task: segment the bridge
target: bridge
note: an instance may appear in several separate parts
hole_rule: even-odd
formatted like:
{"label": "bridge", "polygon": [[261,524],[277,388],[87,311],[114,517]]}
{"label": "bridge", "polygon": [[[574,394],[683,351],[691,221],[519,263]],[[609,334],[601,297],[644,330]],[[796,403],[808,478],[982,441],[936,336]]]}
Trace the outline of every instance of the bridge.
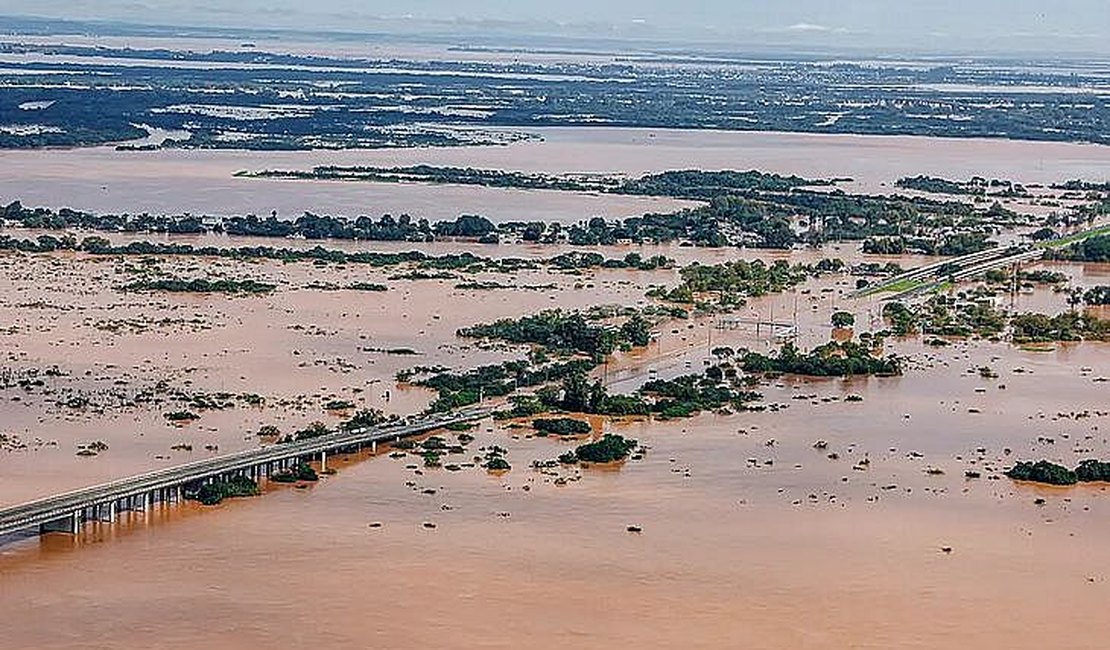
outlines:
{"label": "bridge", "polygon": [[1034,248],[1030,249],[1019,249],[1012,253],[999,257],[989,258],[984,261],[966,264],[944,276],[929,282],[922,282],[888,298],[890,300],[902,300],[931,292],[950,282],[958,282],[971,279],[984,274],[988,271],[1042,258],[1046,252],[1042,249]]}
{"label": "bridge", "polygon": [[410,422],[402,422],[335,433],[286,444],[275,444],[162,469],[0,509],[0,537],[35,528],[41,533],[56,531],[78,534],[86,521],[113,521],[122,510],[147,510],[158,504],[181,502],[186,487],[245,475],[257,481],[307,460],[319,460],[324,469],[329,452],[358,450],[369,444],[374,451],[379,442],[388,442],[428,432],[451,424],[473,422],[492,414],[490,409],[473,408],[446,414],[437,415]]}
{"label": "bridge", "polygon": [[1015,255],[1023,255],[1035,250],[1035,257],[1040,257],[1045,251],[1026,247],[996,247],[954,258],[949,258],[907,271],[891,277],[880,283],[861,288],[852,293],[851,297],[860,297],[888,291],[896,291],[898,297],[926,292],[942,284],[955,274],[961,274],[970,269],[1007,259]]}
{"label": "bridge", "polygon": [[879,283],[861,288],[851,293],[850,297],[861,297],[886,292],[895,292],[891,295],[884,300],[898,300],[915,297],[935,290],[950,282],[969,280],[990,270],[1041,258],[1051,249],[1077,243],[1092,237],[1110,234],[1110,225],[1104,224],[1057,239],[1031,244],[1000,246],[957,257],[945,259],[895,275]]}

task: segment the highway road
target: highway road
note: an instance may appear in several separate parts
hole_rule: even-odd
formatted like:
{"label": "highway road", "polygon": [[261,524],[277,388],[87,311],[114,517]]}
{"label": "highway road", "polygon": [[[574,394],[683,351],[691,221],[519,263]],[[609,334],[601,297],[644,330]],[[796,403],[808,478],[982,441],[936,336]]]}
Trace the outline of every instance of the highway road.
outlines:
{"label": "highway road", "polygon": [[117,508],[130,502],[146,504],[166,500],[174,493],[180,499],[180,487],[212,478],[237,474],[261,476],[277,468],[333,451],[421,434],[455,423],[473,422],[488,416],[493,411],[483,408],[471,408],[412,421],[341,432],[287,444],[276,444],[160,469],[142,474],[43,498],[31,502],[0,509],[0,536],[39,526],[65,523],[60,529],[76,533],[89,510],[106,507],[113,517]]}

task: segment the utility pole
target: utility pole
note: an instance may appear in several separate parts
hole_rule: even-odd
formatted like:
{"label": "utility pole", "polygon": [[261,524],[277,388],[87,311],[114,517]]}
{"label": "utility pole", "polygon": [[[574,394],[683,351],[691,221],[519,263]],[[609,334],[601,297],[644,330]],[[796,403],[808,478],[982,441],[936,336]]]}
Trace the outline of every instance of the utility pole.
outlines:
{"label": "utility pole", "polygon": [[794,329],[797,334],[798,330],[798,317],[799,295],[796,288],[794,294],[794,299],[793,318],[792,318]]}

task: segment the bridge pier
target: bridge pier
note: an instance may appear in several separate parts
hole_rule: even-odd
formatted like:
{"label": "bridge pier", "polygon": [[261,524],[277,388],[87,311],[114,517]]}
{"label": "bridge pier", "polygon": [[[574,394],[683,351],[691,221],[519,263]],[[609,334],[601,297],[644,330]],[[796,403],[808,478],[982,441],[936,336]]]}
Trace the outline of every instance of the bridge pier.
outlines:
{"label": "bridge pier", "polygon": [[116,517],[116,503],[114,500],[107,503],[98,504],[95,506],[96,510],[96,517],[99,521],[112,523]]}
{"label": "bridge pier", "polygon": [[40,534],[52,532],[63,532],[75,535],[79,534],[82,521],[81,516],[81,511],[75,511],[72,515],[68,515],[63,518],[53,521],[44,523],[40,525],[39,530]]}
{"label": "bridge pier", "polygon": [[[266,447],[175,467],[168,467],[141,475],[15,506],[0,509],[0,535],[32,529],[42,532],[61,531],[76,534],[89,522],[115,523],[123,510],[135,511],[142,510],[148,520],[155,509],[164,509],[184,501],[184,488],[234,477],[250,477],[256,481],[305,462],[319,462],[321,472],[329,471],[327,455],[357,453],[369,446],[373,454],[378,452],[378,442],[388,442],[441,427],[445,424],[444,417],[422,422],[402,422],[379,428],[371,428],[338,434],[332,439],[301,442],[287,447]],[[455,421],[471,421],[483,415],[470,411],[459,414]]]}

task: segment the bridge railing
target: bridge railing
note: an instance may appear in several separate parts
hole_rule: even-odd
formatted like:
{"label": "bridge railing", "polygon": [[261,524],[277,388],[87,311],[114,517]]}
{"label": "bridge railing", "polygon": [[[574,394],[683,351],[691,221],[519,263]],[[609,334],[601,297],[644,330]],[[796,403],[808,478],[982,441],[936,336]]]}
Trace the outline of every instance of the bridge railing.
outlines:
{"label": "bridge railing", "polygon": [[61,511],[71,511],[75,508],[141,495],[152,490],[179,485],[227,472],[233,472],[266,463],[311,455],[372,440],[376,441],[422,433],[456,422],[472,421],[489,415],[490,409],[477,408],[436,416],[414,422],[402,421],[386,425],[339,432],[307,440],[246,450],[150,471],[138,475],[99,484],[0,509],[0,526],[14,521],[35,519]]}

